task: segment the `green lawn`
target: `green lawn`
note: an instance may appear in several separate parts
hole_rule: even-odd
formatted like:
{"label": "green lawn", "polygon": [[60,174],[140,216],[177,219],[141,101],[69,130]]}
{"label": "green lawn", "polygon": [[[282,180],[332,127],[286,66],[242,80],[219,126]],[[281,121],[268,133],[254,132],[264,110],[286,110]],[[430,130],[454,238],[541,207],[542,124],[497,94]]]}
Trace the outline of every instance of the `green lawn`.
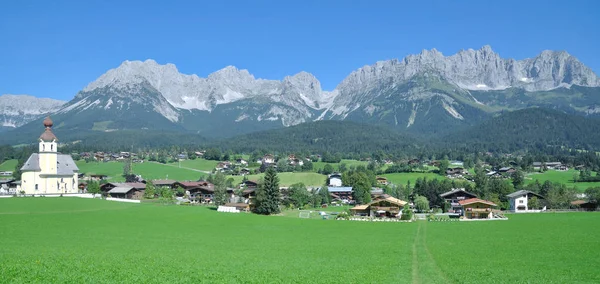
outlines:
{"label": "green lawn", "polygon": [[[134,173],[142,175],[143,178],[147,180],[164,179],[171,179],[183,181],[186,180],[197,180],[206,175],[207,174],[196,171],[177,167],[176,165],[167,165],[149,162],[145,162],[143,163],[134,163],[132,168]],[[78,161],[77,164],[81,172],[87,175],[92,174],[102,174],[110,176],[109,180],[114,182],[125,181],[122,176],[123,170],[123,163],[119,162],[96,163],[98,162],[87,163],[84,161]]]}
{"label": "green lawn", "polygon": [[600,187],[600,182],[583,182],[573,183],[573,177],[575,173],[579,173],[576,170],[562,171],[549,170],[543,173],[531,173],[526,175],[526,183],[534,183],[536,179],[543,183],[547,180],[554,182],[564,183],[569,187],[575,186],[578,190],[583,191],[590,187]]}
{"label": "green lawn", "polygon": [[[199,159],[191,160],[184,160],[180,162],[182,168],[183,167],[188,168],[205,171],[210,171],[214,170],[214,169],[219,162],[220,161],[207,160],[197,158]],[[173,163],[171,164],[177,166],[180,164],[178,163]]]}
{"label": "green lawn", "polygon": [[406,185],[409,180],[413,186],[414,185],[417,178],[438,179],[443,179],[444,177],[440,175],[433,173],[427,173],[413,172],[411,173],[400,173],[384,174],[383,176],[387,178],[389,182],[399,185]]}
{"label": "green lawn", "polygon": [[339,165],[342,163],[346,164],[347,169],[351,166],[357,166],[362,165],[366,167],[368,164],[368,162],[364,161],[352,160],[344,159],[339,163],[335,163],[315,162],[313,164],[313,168],[316,172],[319,169],[323,169],[326,164],[330,164],[334,169],[336,171],[340,170],[339,169]]}
{"label": "green lawn", "polygon": [[[284,173],[279,173],[277,174],[280,180],[279,185],[282,186],[289,186],[296,183],[303,183],[307,186],[320,186],[324,185],[327,178],[326,176],[321,174],[310,172],[288,172]],[[246,177],[250,180],[259,180],[265,174],[260,174],[256,175],[249,175]],[[237,184],[241,182],[243,178],[242,176],[231,176],[234,178],[234,182]]]}
{"label": "green lawn", "polygon": [[353,283],[361,282],[374,283],[599,283],[600,245],[596,237],[600,232],[600,213],[556,213],[509,215],[509,221],[473,222],[443,222],[381,223],[292,218],[246,214],[219,213],[207,207],[119,203],[106,201],[62,197],[58,198],[0,198],[0,245],[2,283],[82,283],[86,282],[103,283]]}
{"label": "green lawn", "polygon": [[18,161],[15,159],[11,159],[13,160],[7,160],[0,164],[0,171],[15,171]]}

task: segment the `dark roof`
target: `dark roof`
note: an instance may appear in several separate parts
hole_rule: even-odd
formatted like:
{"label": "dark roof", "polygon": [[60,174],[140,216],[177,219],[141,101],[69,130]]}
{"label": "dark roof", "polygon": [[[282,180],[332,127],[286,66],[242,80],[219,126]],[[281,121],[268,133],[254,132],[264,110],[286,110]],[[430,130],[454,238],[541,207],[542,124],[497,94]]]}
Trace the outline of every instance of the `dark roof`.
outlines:
{"label": "dark roof", "polygon": [[[67,154],[57,154],[57,163],[56,167],[58,175],[71,175],[79,170],[76,164],[73,160],[71,156]],[[33,153],[25,163],[21,169],[23,171],[41,171],[39,164],[39,154]]]}
{"label": "dark roof", "polygon": [[464,188],[456,188],[452,190],[451,191],[440,194],[441,197],[445,197],[456,193],[462,193],[466,195],[468,195],[474,198],[478,196],[474,194],[466,191],[465,192]]}
{"label": "dark roof", "polygon": [[530,191],[524,190],[521,190],[517,191],[507,195],[507,197],[511,198],[515,198],[524,195],[532,195],[542,199],[544,199],[544,197],[536,193]]}
{"label": "dark roof", "polygon": [[171,185],[177,182],[178,181],[172,180],[155,180],[151,182],[155,185],[161,186],[164,185]]}

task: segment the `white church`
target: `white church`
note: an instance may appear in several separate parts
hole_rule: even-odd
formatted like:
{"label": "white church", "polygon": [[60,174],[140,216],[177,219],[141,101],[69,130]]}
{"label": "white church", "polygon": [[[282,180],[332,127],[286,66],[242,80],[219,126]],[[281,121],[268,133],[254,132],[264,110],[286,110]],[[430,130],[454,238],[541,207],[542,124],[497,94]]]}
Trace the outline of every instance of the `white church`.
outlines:
{"label": "white church", "polygon": [[26,194],[51,194],[78,193],[78,168],[70,155],[57,153],[57,139],[52,130],[53,122],[48,116],[43,122],[45,129],[39,139],[39,153],[33,153],[25,163],[21,169],[22,173],[21,178],[21,189]]}

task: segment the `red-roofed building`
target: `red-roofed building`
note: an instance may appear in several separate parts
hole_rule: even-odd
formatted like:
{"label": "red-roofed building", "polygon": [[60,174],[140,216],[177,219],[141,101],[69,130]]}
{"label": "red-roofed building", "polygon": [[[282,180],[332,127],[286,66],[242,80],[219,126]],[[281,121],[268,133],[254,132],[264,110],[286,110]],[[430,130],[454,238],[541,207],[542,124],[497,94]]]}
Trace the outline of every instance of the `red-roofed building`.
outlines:
{"label": "red-roofed building", "polygon": [[477,198],[469,198],[471,199],[459,200],[458,203],[462,206],[463,214],[466,219],[489,219],[493,218],[493,208],[498,206],[496,204],[490,201],[484,200]]}

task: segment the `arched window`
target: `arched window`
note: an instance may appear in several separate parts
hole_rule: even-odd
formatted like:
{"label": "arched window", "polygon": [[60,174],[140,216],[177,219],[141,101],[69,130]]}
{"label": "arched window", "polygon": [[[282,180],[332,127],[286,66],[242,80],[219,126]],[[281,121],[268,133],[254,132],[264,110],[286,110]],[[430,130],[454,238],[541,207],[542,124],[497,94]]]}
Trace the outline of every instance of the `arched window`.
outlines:
{"label": "arched window", "polygon": [[51,144],[51,151],[53,151],[53,144]]}
{"label": "arched window", "polygon": [[45,144],[42,144],[43,148],[43,151],[45,151]]}

